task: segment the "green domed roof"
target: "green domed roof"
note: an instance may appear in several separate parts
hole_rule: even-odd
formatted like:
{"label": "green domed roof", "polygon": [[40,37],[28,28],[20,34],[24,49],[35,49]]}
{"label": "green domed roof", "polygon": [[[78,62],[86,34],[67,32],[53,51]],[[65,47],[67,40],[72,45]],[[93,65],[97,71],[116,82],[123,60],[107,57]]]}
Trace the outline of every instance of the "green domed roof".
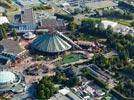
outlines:
{"label": "green domed roof", "polygon": [[71,45],[69,44],[58,35],[56,34],[51,34],[47,33],[45,34],[40,36],[36,39],[35,39],[31,45],[31,47],[39,51],[53,53],[62,52],[67,50],[71,48]]}

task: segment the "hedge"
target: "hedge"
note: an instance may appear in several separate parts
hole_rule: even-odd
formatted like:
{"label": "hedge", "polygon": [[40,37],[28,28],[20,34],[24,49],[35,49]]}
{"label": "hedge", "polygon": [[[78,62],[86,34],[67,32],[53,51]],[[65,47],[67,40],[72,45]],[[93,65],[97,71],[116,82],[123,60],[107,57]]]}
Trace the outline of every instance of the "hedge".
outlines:
{"label": "hedge", "polygon": [[53,15],[56,16],[58,18],[63,19],[69,21],[73,21],[74,19],[74,17],[69,15],[65,15],[56,13],[56,14]]}

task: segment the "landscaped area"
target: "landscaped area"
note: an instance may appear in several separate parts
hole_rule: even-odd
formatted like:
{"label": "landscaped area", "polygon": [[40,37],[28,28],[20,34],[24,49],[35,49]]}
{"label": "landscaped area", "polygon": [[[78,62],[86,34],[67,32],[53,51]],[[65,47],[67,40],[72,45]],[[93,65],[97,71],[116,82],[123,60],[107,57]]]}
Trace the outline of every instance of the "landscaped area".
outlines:
{"label": "landscaped area", "polygon": [[84,56],[81,54],[69,54],[71,55],[67,55],[63,57],[64,58],[56,62],[57,65],[61,65],[74,62],[81,60],[79,59],[84,59]]}
{"label": "landscaped area", "polygon": [[95,36],[88,34],[89,35],[85,34],[81,34],[83,35],[80,35],[79,40],[86,41],[92,41],[96,40],[101,39],[99,36]]}

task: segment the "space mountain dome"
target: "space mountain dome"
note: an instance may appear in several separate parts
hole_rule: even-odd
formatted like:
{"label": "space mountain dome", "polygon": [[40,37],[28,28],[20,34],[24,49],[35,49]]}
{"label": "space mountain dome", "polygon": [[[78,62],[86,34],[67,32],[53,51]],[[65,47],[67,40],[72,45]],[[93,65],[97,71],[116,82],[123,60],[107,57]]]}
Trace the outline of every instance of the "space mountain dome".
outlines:
{"label": "space mountain dome", "polygon": [[35,39],[31,45],[32,48],[39,51],[49,53],[57,53],[62,52],[68,50],[72,47],[69,43],[66,42],[64,38],[63,38],[57,34],[55,33],[44,33],[44,34],[40,36],[36,39]]}
{"label": "space mountain dome", "polygon": [[8,71],[0,71],[0,93],[8,91],[10,91],[10,90],[14,92],[18,92],[20,88],[20,92],[22,88],[21,87],[16,90],[16,86],[20,85],[21,81],[21,77],[22,78],[20,74],[16,72]]}

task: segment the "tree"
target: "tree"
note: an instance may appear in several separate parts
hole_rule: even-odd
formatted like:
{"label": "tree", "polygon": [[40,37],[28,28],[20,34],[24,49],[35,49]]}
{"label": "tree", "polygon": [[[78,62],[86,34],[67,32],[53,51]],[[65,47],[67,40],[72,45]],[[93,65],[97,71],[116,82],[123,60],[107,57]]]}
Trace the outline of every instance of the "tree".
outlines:
{"label": "tree", "polygon": [[6,28],[2,25],[0,25],[0,39],[7,38]]}
{"label": "tree", "polygon": [[18,37],[17,38],[17,33],[15,29],[13,29],[12,34],[13,37],[16,41]]}
{"label": "tree", "polygon": [[94,56],[92,60],[92,64],[93,63],[98,66],[102,68],[102,69],[110,67],[110,63],[109,60],[104,57],[104,55],[100,54],[98,54]]}
{"label": "tree", "polygon": [[91,9],[89,7],[85,7],[85,8],[84,12],[89,13],[91,12]]}
{"label": "tree", "polygon": [[67,86],[71,87],[75,86],[78,82],[79,81],[77,77],[78,76],[74,76],[70,78],[66,83]]}
{"label": "tree", "polygon": [[125,39],[133,41],[131,40],[133,40],[133,36],[130,34],[126,34],[125,37]]}
{"label": "tree", "polygon": [[124,51],[126,50],[121,50],[120,52],[119,50],[119,55],[121,60],[126,61],[128,60],[128,52]]}
{"label": "tree", "polygon": [[49,77],[43,77],[39,82],[37,90],[37,98],[40,100],[46,100],[53,96],[56,92],[57,94],[57,90],[54,86],[54,85]]}
{"label": "tree", "polygon": [[73,21],[74,19],[74,17],[69,15],[64,14],[60,14],[57,13],[53,15],[56,16],[58,18],[63,19],[69,21]]}
{"label": "tree", "polygon": [[2,31],[2,36],[5,40],[7,38],[7,34],[5,28],[3,28]]}
{"label": "tree", "polygon": [[132,21],[131,24],[132,27],[134,27],[134,21]]}
{"label": "tree", "polygon": [[82,19],[81,26],[80,24],[79,30],[84,33],[94,32],[96,28],[96,26],[99,22],[95,20],[89,19],[84,19],[83,21]]}
{"label": "tree", "polygon": [[115,49],[116,47],[117,51],[119,48],[119,50],[123,50],[124,48],[124,47],[121,43],[117,42],[116,45]]}
{"label": "tree", "polygon": [[118,7],[122,7],[130,11],[134,12],[134,6],[133,5],[128,3],[124,1],[119,1],[118,5],[120,6]]}
{"label": "tree", "polygon": [[81,9],[77,8],[75,8],[73,13],[76,14],[78,14],[82,12]]}
{"label": "tree", "polygon": [[113,33],[113,30],[111,26],[109,25],[104,31],[103,33],[104,37],[108,37],[109,35]]}
{"label": "tree", "polygon": [[1,25],[0,26],[0,40],[4,38],[4,39],[7,38],[7,32],[9,29],[9,24],[3,24]]}
{"label": "tree", "polygon": [[129,56],[134,59],[134,44],[131,44],[129,48]]}
{"label": "tree", "polygon": [[56,75],[51,77],[53,78],[52,79],[54,83],[59,84],[65,84],[65,82],[67,79],[64,73],[57,70],[56,73]]}
{"label": "tree", "polygon": [[78,25],[74,22],[70,22],[68,25],[68,29],[71,31],[73,31],[73,32],[77,30]]}
{"label": "tree", "polygon": [[98,30],[102,31],[106,28],[104,28],[104,24],[103,23],[99,23],[98,26]]}

